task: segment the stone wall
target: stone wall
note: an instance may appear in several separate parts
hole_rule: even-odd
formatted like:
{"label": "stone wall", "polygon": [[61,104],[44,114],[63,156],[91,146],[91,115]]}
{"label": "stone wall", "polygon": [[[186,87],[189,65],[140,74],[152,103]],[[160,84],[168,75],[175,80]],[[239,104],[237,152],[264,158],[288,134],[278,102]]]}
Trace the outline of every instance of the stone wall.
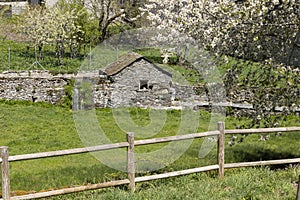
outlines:
{"label": "stone wall", "polygon": [[208,100],[207,93],[206,95],[205,87],[204,85],[200,86],[182,85],[181,85],[174,83],[173,86],[175,89],[176,93],[175,97],[175,101],[190,102],[199,102],[199,101],[203,102],[207,102]]}
{"label": "stone wall", "polygon": [[4,72],[0,74],[0,98],[10,100],[28,100],[34,102],[47,102],[53,104],[57,104],[62,102],[65,96],[65,88],[70,82],[72,75],[56,76],[51,75],[46,71],[22,71],[18,72]]}
{"label": "stone wall", "polygon": [[[26,100],[34,102],[47,102],[53,104],[63,104],[66,100],[70,100],[68,96],[73,92],[73,110],[85,109],[96,106],[101,108],[110,107],[128,106],[143,107],[189,107],[193,108],[198,105],[207,105],[211,98],[208,98],[204,85],[198,87],[187,85],[180,85],[176,83],[170,85],[171,77],[163,73],[154,66],[148,66],[146,70],[140,66],[141,63],[137,63],[132,66],[110,77],[103,75],[99,75],[99,71],[87,72],[82,72],[76,75],[72,74],[58,75],[53,75],[46,71],[29,71],[7,72],[0,73],[0,99],[15,100]],[[239,103],[246,104],[250,102],[252,95],[248,90],[239,90],[238,93],[231,94],[227,94],[227,101],[235,103]],[[140,89],[140,80],[148,80],[148,88]]]}
{"label": "stone wall", "polygon": [[[184,86],[176,84],[170,85],[171,78],[168,74],[162,73],[156,66],[141,67],[140,63],[134,63],[132,67],[127,68],[112,77],[100,76],[98,71],[88,72],[82,72],[76,75],[72,74],[58,75],[53,75],[46,71],[29,71],[7,72],[0,73],[0,99],[15,100],[26,100],[34,102],[47,102],[53,104],[63,104],[69,91],[73,92],[73,100],[74,104],[73,109],[78,110],[95,106],[103,108],[108,107],[130,106],[145,107],[159,107],[172,106],[175,100],[179,106],[181,102],[206,101],[204,88],[201,87],[197,88],[189,86]],[[141,80],[148,80],[147,88],[140,89]],[[196,95],[199,90],[202,95]],[[150,63],[144,63],[142,64],[153,65]]]}

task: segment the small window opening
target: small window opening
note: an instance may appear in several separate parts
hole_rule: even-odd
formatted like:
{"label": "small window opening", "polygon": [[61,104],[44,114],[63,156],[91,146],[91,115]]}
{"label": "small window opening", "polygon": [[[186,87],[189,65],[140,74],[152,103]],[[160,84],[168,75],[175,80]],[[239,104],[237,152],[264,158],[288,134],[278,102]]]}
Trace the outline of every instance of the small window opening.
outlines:
{"label": "small window opening", "polygon": [[139,89],[142,90],[148,90],[149,88],[149,80],[140,80],[140,82]]}

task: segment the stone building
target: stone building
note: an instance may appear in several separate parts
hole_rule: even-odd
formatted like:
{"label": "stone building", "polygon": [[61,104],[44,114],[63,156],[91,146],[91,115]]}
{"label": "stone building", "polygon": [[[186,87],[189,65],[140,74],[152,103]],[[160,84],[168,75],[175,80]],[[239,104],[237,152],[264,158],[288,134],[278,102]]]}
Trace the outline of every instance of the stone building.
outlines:
{"label": "stone building", "polygon": [[13,100],[25,100],[35,102],[47,102],[53,104],[63,104],[67,102],[73,101],[73,109],[76,110],[88,109],[92,107],[104,108],[109,107],[125,107],[123,106],[160,108],[165,107],[192,107],[196,105],[200,102],[207,101],[207,99],[204,87],[198,87],[187,85],[182,85],[172,82],[172,74],[152,63],[142,56],[136,53],[128,53],[106,67],[100,70],[90,71],[81,71],[76,74],[60,74],[54,75],[46,71],[33,70],[29,71],[9,71],[0,73],[0,99]]}
{"label": "stone building", "polygon": [[110,64],[105,68],[100,70],[100,76],[102,79],[106,79],[106,83],[109,84],[110,98],[108,107],[131,106],[140,106],[144,105],[151,106],[169,106],[171,103],[173,93],[172,86],[172,74],[159,67],[152,63],[142,56],[136,53],[132,52],[119,58],[117,61]]}

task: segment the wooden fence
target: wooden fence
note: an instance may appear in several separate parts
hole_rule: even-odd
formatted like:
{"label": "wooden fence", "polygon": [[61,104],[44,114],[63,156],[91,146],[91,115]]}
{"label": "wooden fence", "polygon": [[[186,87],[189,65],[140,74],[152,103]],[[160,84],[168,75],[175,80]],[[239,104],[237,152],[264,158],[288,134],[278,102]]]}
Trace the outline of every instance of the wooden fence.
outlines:
{"label": "wooden fence", "polygon": [[[18,200],[39,198],[76,192],[113,186],[128,184],[131,191],[135,191],[135,183],[152,180],[188,174],[213,170],[218,170],[220,179],[224,176],[224,169],[233,168],[254,166],[284,164],[300,163],[300,158],[276,160],[260,161],[253,162],[231,163],[225,164],[224,156],[225,150],[225,134],[249,134],[262,133],[281,132],[300,131],[300,127],[269,128],[249,129],[225,130],[225,122],[218,122],[218,131],[212,131],[182,135],[171,136],[167,137],[142,140],[134,140],[134,133],[127,133],[127,142],[116,143],[82,148],[38,153],[21,155],[9,156],[8,147],[0,147],[0,157],[2,176],[2,200]],[[51,157],[100,151],[119,148],[123,148],[127,147],[127,168],[128,178],[123,180],[119,180],[95,184],[91,184],[87,185],[61,189],[18,196],[10,197],[10,182],[9,163],[17,161]],[[135,176],[134,147],[140,145],[153,144],[167,142],[185,140],[205,137],[209,137],[212,136],[218,136],[218,157],[217,164],[203,167],[196,168],[153,175],[148,176],[136,177]],[[298,189],[297,196],[298,200],[300,200],[300,189]]]}

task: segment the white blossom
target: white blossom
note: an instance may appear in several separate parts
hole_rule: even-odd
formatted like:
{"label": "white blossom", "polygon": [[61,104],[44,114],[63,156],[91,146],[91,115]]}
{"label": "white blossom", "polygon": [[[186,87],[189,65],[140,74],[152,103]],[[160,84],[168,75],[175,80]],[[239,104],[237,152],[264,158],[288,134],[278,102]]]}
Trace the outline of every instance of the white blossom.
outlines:
{"label": "white blossom", "polygon": [[168,28],[173,28],[194,38],[199,40],[202,45],[218,53],[233,54],[237,53],[238,56],[250,57],[256,59],[260,59],[260,57],[276,57],[284,55],[289,51],[295,36],[299,30],[300,7],[299,2],[292,0],[249,0],[238,3],[231,0],[149,0],[141,10],[143,14],[147,14],[148,19],[152,21],[152,25],[161,29]]}

